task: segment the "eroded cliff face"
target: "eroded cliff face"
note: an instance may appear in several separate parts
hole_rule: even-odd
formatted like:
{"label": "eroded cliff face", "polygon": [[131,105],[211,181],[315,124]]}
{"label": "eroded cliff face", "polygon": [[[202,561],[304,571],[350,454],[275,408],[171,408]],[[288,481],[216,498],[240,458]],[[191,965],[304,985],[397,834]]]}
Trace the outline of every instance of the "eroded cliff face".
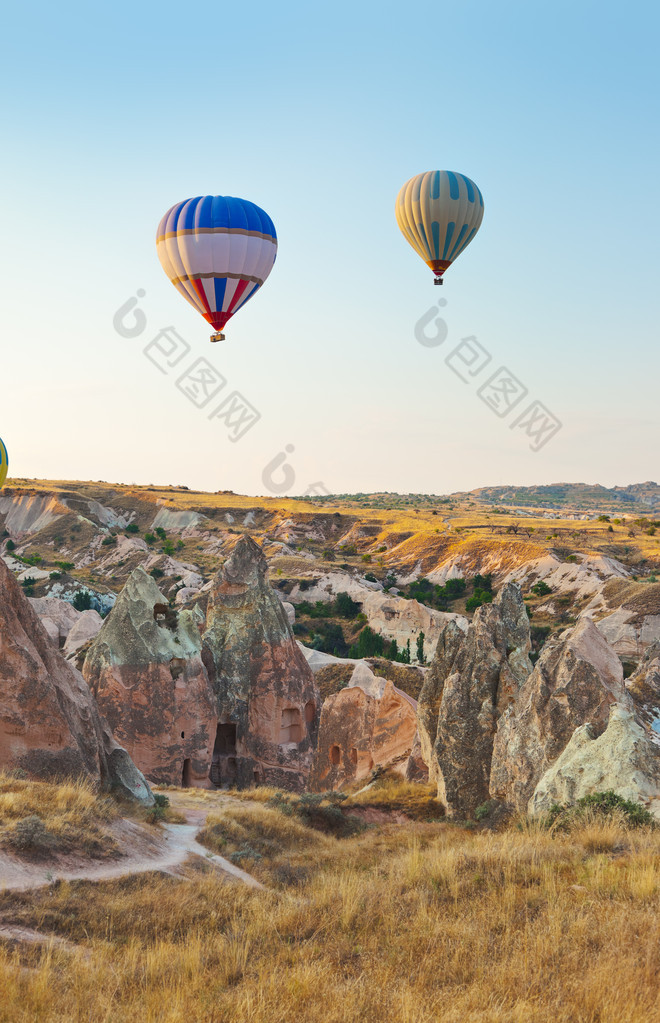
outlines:
{"label": "eroded cliff face", "polygon": [[209,771],[216,734],[218,715],[214,693],[201,657],[202,644],[200,634],[203,618],[201,611],[172,611],[152,577],[141,567],[134,570],[88,653],[83,668],[83,674],[116,735],[152,782],[211,787]]}
{"label": "eroded cliff face", "polygon": [[516,699],[520,688],[533,668],[529,660],[530,640],[528,620],[519,588],[514,584],[506,584],[493,603],[479,608],[465,636],[453,623],[448,623],[439,639],[434,659],[420,695],[418,715],[422,754],[429,767],[430,778],[438,783],[438,797],[445,805],[448,815],[471,816],[478,805],[488,800],[493,745],[498,719],[509,705]]}
{"label": "eroded cliff face", "polygon": [[286,611],[266,580],[267,562],[260,547],[248,537],[243,536],[215,580],[209,599],[201,653],[220,711],[217,740],[213,756],[212,779],[216,784],[250,785],[256,781],[302,791],[308,778],[317,736],[320,712],[320,698],[312,672],[294,639]]}
{"label": "eroded cliff face", "polygon": [[118,735],[148,776],[160,782],[199,786],[245,787],[260,782],[300,791],[306,786],[318,727],[320,700],[311,670],[294,640],[288,618],[266,579],[267,564],[259,545],[243,536],[215,580],[208,601],[206,619],[199,609],[178,611],[170,607],[152,578],[141,568],[135,569],[87,655],[83,672]]}
{"label": "eroded cliff face", "polygon": [[50,779],[54,776],[88,777],[107,788],[115,787],[125,794],[148,804],[153,803],[153,797],[145,780],[124,749],[119,746],[100,714],[94,698],[82,677],[56,650],[37,615],[4,562],[0,558],[0,767],[21,768],[33,777]]}
{"label": "eroded cliff face", "polygon": [[608,723],[611,705],[619,702],[624,709],[632,709],[632,701],[624,686],[622,666],[619,659],[590,619],[580,619],[576,627],[546,645],[536,666],[523,685],[516,701],[500,719],[494,745],[490,786],[491,795],[521,810],[525,810],[539,780],[567,746],[576,728],[589,723],[596,737],[604,731]]}
{"label": "eroded cliff face", "polygon": [[347,687],[324,700],[321,716],[318,745],[309,786],[316,791],[337,789],[349,783],[367,778],[376,767],[386,767],[396,770],[405,776],[410,766],[412,773],[419,772],[418,764],[411,767],[410,760],[417,733],[416,701],[395,687],[392,682],[376,676],[364,662],[358,662]]}

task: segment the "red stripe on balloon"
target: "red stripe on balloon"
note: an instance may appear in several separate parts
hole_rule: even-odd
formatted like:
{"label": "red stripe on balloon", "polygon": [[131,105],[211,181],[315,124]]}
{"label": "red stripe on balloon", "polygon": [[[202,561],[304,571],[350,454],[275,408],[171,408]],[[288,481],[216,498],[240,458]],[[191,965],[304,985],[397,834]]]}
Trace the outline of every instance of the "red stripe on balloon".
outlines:
{"label": "red stripe on balloon", "polygon": [[230,315],[234,312],[236,304],[246,289],[249,283],[247,280],[241,280],[237,286],[231,302],[227,310]]}
{"label": "red stripe on balloon", "polygon": [[200,298],[205,310],[205,317],[209,322],[213,323],[212,317],[216,314],[211,309],[201,280],[197,279],[193,279],[191,282]]}

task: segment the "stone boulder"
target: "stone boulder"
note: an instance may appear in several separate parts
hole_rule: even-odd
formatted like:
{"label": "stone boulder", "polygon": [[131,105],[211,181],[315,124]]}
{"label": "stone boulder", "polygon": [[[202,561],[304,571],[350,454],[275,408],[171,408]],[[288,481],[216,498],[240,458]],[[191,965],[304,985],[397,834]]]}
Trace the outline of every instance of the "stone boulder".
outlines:
{"label": "stone boulder", "polygon": [[569,805],[586,796],[611,790],[623,798],[643,805],[660,819],[660,750],[627,708],[615,703],[609,707],[609,722],[605,731],[598,736],[589,722],[576,729],[564,750],[539,781],[529,802],[529,814],[536,815],[546,813],[553,804]]}
{"label": "stone boulder", "polygon": [[49,636],[58,648],[63,648],[71,630],[76,624],[79,619],[81,612],[77,611],[70,602],[53,597],[42,597],[40,598],[28,598],[31,605],[41,621]]}
{"label": "stone boulder", "polygon": [[324,700],[321,716],[318,745],[309,786],[316,791],[336,789],[369,776],[376,766],[392,768],[406,775],[417,732],[416,701],[395,687],[392,682],[376,676],[363,661],[358,661],[347,687]]}
{"label": "stone boulder", "polygon": [[103,620],[97,611],[90,609],[80,613],[76,622],[68,633],[63,649],[64,656],[68,659],[72,658],[83,645],[97,636],[103,624]]}
{"label": "stone boulder", "polygon": [[490,795],[524,811],[540,779],[565,749],[577,727],[591,722],[596,736],[606,729],[611,704],[619,702],[627,709],[632,709],[632,702],[624,686],[621,662],[590,619],[584,618],[572,629],[546,644],[534,669],[524,683],[514,704],[508,707],[499,721],[493,749],[490,785]]}
{"label": "stone boulder", "polygon": [[313,674],[293,635],[285,609],[266,579],[267,563],[262,550],[251,538],[242,535],[214,582],[208,600],[206,626],[202,639],[202,657],[216,698],[219,714],[211,777],[216,784],[250,785],[257,781],[292,790],[301,790],[306,787],[317,737],[320,712],[320,698]]}
{"label": "stone boulder", "polygon": [[637,662],[649,648],[660,641],[660,615],[639,615],[636,611],[622,607],[596,622],[597,627],[608,643],[612,647],[622,660]]}
{"label": "stone boulder", "polygon": [[209,773],[216,735],[218,716],[215,695],[201,657],[200,627],[204,622],[200,611],[172,610],[154,580],[141,566],[132,573],[87,653],[83,667],[83,674],[117,737],[147,777],[156,783],[212,787]]}
{"label": "stone boulder", "polygon": [[60,776],[90,778],[106,789],[114,788],[150,806],[154,800],[146,781],[123,749],[118,746],[107,724],[102,719],[93,696],[81,675],[55,649],[36,613],[4,562],[0,558],[0,768],[22,768],[32,777],[48,779]]}

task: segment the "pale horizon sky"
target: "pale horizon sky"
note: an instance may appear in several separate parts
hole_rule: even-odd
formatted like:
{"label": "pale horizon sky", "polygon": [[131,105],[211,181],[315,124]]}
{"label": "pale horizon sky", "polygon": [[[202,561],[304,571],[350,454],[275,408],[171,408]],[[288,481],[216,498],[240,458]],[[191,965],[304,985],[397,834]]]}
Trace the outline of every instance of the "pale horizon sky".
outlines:
{"label": "pale horizon sky", "polygon": [[[656,43],[660,16],[650,3],[426,3],[411,9],[368,1],[319,9],[296,3],[236,6],[201,3],[190,14],[171,2],[130,5],[121,0],[108,8],[38,3],[4,13],[4,226],[0,429],[15,477],[167,484],[251,494],[298,494],[319,481],[331,492],[382,491],[445,493],[492,485],[580,482],[622,485],[658,478],[657,234],[659,225]],[[162,214],[176,201],[206,193],[237,195],[257,203],[273,218],[279,237],[278,261],[263,290],[230,321],[223,345],[208,344],[209,327],[168,283],[155,254],[155,231]],[[439,287],[397,229],[393,203],[404,180],[433,168],[461,171],[477,182],[485,198],[482,229]],[[175,382],[198,359],[207,359],[226,382],[210,405],[197,409]],[[526,391],[517,408],[501,419],[477,392],[503,366]],[[535,452],[515,418],[537,400],[562,423],[556,435]],[[208,415],[237,391],[260,418],[234,442],[224,422]],[[173,327],[185,345],[177,366],[164,373],[144,352],[164,327]],[[116,311],[140,290],[145,325],[138,337],[121,337],[112,326]],[[429,313],[431,342],[416,340],[416,324]],[[475,356],[472,378],[459,354]]]}

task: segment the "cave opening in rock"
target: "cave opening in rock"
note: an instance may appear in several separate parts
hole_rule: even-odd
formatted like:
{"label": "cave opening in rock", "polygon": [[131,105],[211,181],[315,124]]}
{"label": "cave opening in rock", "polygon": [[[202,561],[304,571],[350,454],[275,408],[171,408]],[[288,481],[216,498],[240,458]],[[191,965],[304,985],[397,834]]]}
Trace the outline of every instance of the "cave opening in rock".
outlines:
{"label": "cave opening in rock", "polygon": [[224,756],[236,754],[236,724],[233,722],[218,722],[217,727],[213,753],[214,758],[217,756]]}
{"label": "cave opening in rock", "polygon": [[304,711],[304,716],[306,724],[310,724],[314,722],[316,711],[316,705],[314,701],[308,701],[305,706]]}
{"label": "cave opening in rock", "polygon": [[329,753],[329,757],[331,764],[335,765],[339,765],[341,756],[341,751],[339,746],[335,744],[330,747]]}
{"label": "cave opening in rock", "polygon": [[174,681],[181,677],[185,668],[185,659],[175,657],[170,660],[169,665],[171,676]]}
{"label": "cave opening in rock", "polygon": [[154,605],[153,612],[155,622],[160,627],[169,629],[171,631],[176,631],[178,623],[178,616],[176,611],[168,604],[162,604],[158,603]]}
{"label": "cave opening in rock", "polygon": [[303,735],[302,720],[299,708],[286,708],[282,710],[279,741],[280,744],[293,743],[298,743],[302,741]]}
{"label": "cave opening in rock", "polygon": [[191,787],[191,758],[185,758],[183,763],[182,776],[182,787]]}
{"label": "cave opening in rock", "polygon": [[356,747],[352,747],[350,753],[350,759],[355,766],[358,762],[358,751]]}

